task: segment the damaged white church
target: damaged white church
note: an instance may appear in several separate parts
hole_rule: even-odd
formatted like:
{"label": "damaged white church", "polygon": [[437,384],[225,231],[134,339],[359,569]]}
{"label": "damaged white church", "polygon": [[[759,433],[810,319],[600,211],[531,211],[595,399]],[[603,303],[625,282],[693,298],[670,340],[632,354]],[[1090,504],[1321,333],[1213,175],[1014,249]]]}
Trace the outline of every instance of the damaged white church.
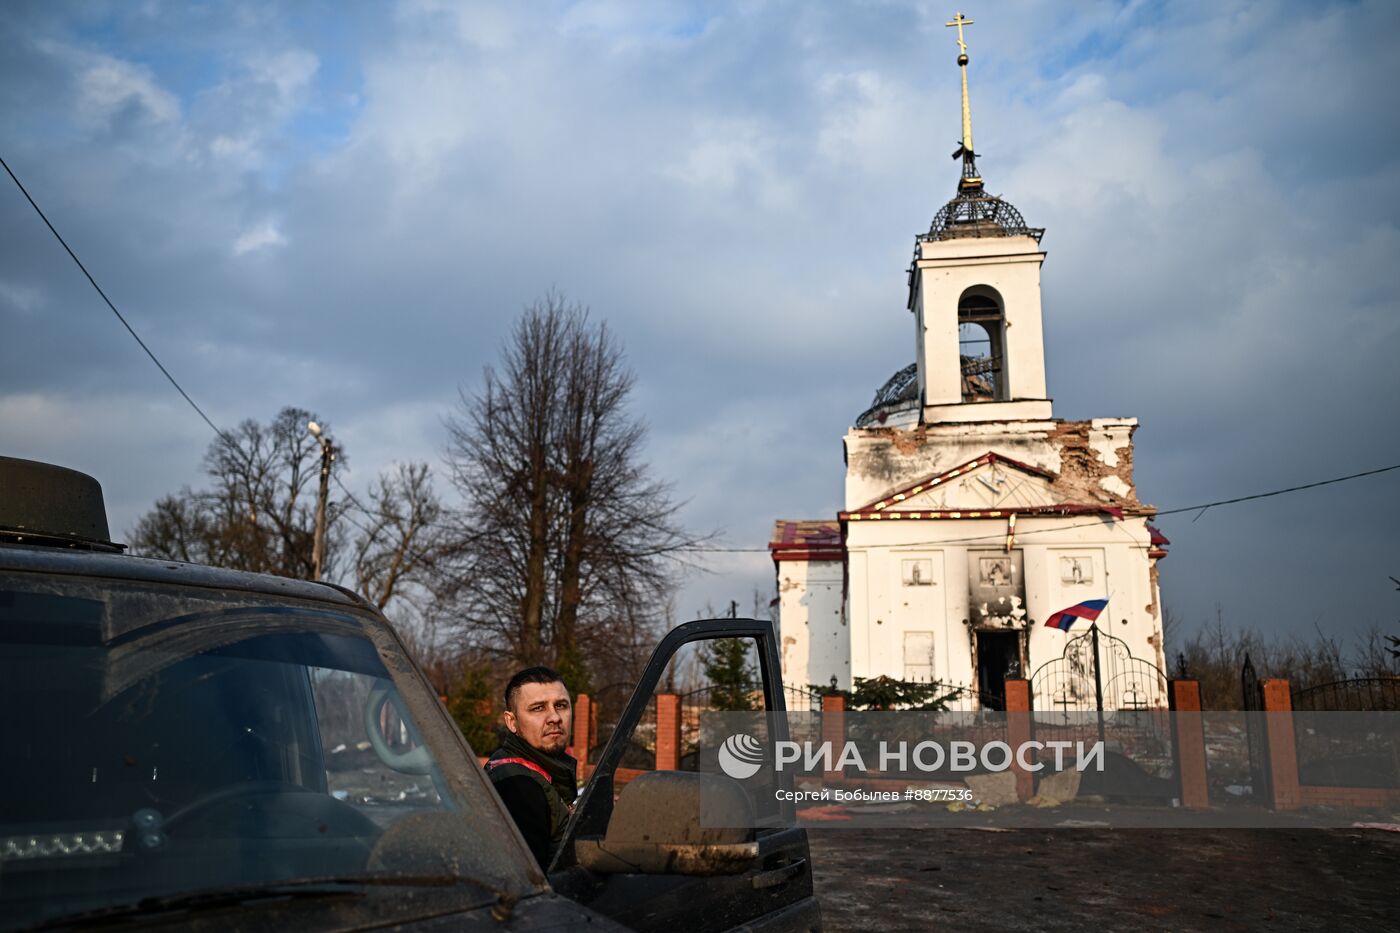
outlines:
{"label": "damaged white church", "polygon": [[[1012,204],[986,191],[976,165],[967,95],[967,57],[958,22],[963,101],[962,171],[954,198],[938,211],[927,234],[918,235],[908,281],[908,311],[913,325],[915,363],[896,372],[845,435],[845,510],[823,520],[777,520],[769,547],[777,570],[784,680],[790,684],[851,687],[855,677],[929,681],[966,688],[955,708],[998,708],[1006,677],[1030,677],[1039,665],[1062,656],[1068,640],[1090,627],[1082,621],[1067,632],[1044,624],[1056,612],[1094,598],[1110,600],[1096,623],[1136,657],[1165,669],[1157,566],[1167,541],[1148,523],[1156,510],[1140,501],[1133,474],[1135,417],[1056,420],[1046,386],[1040,283],[1042,229],[1029,227]],[[1163,705],[1166,699],[1153,695],[1145,705]]]}

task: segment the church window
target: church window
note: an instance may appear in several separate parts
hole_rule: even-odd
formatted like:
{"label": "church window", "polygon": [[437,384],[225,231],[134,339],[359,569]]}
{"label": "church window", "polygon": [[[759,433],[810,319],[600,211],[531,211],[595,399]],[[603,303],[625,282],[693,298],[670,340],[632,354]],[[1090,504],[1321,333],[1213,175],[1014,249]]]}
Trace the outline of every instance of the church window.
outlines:
{"label": "church window", "polygon": [[905,631],[904,636],[904,680],[909,681],[919,681],[928,682],[934,680],[934,633],[930,631]]}
{"label": "church window", "polygon": [[1000,300],[990,288],[974,287],[963,294],[958,305],[959,340],[962,392],[962,401],[967,402],[1005,400],[1004,333],[1004,315]]}

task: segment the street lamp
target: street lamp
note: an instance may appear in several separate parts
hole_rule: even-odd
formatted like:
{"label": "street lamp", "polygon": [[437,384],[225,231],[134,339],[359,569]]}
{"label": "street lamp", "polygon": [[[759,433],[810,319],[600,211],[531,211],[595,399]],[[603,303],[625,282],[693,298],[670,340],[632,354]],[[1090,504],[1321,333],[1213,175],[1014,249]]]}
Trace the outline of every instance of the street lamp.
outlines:
{"label": "street lamp", "polygon": [[313,580],[320,580],[324,561],[326,530],[326,509],[331,465],[335,458],[335,447],[328,437],[324,436],[321,426],[316,421],[309,421],[307,430],[320,444],[322,454],[314,539],[313,546]]}

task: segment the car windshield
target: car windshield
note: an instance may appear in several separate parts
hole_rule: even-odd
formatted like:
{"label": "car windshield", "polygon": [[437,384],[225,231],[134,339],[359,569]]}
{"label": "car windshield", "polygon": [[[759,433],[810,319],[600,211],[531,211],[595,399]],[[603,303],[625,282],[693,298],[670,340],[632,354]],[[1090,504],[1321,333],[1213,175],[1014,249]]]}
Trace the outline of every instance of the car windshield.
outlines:
{"label": "car windshield", "polygon": [[461,742],[381,621],[348,608],[188,587],[162,587],[36,574],[0,574],[0,700],[6,713],[0,804],[0,926],[27,924],[192,892],[280,885],[310,879],[457,882],[487,904],[500,892],[530,890],[529,866]]}

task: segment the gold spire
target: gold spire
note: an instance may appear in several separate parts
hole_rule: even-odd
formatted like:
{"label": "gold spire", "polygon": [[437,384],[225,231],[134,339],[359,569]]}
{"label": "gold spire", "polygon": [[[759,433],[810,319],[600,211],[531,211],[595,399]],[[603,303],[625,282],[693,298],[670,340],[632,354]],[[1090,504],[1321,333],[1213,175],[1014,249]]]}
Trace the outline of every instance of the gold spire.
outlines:
{"label": "gold spire", "polygon": [[960,188],[980,187],[981,181],[975,167],[975,152],[973,146],[967,76],[967,67],[969,60],[962,27],[973,25],[974,21],[966,18],[962,12],[958,12],[953,20],[944,25],[948,27],[957,27],[959,52],[957,60],[961,71],[962,95],[962,139],[961,146],[955,157],[961,156],[964,163],[963,177],[960,183]]}

